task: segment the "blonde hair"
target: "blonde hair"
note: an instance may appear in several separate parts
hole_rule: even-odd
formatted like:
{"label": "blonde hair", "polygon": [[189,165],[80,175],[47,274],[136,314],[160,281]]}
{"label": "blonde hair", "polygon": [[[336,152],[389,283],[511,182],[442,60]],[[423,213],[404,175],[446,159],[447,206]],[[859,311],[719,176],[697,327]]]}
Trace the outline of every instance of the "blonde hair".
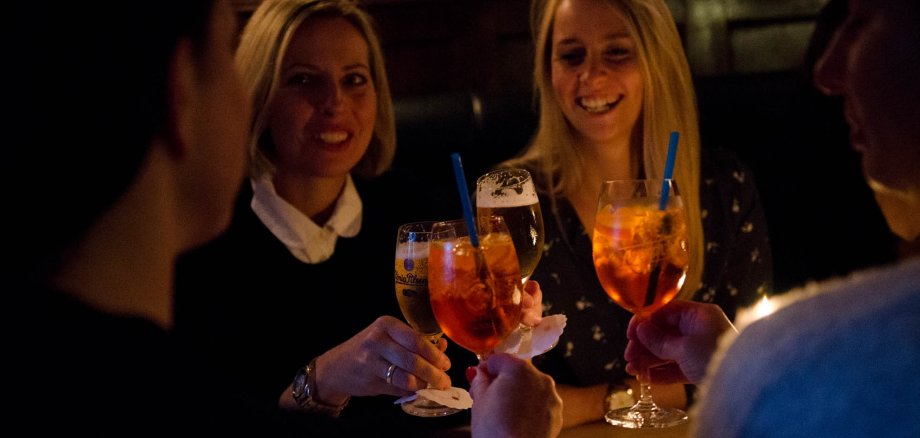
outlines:
{"label": "blonde hair", "polygon": [[372,79],[377,95],[377,116],[373,135],[368,149],[353,170],[355,174],[367,179],[380,175],[389,168],[395,154],[396,140],[395,117],[381,48],[374,23],[368,13],[352,0],[265,0],[256,9],[243,30],[239,46],[236,52],[236,64],[245,85],[252,97],[253,109],[249,142],[250,174],[253,178],[274,173],[275,167],[271,160],[274,146],[267,131],[271,103],[278,86],[282,62],[293,34],[305,20],[315,17],[342,17],[354,25],[361,33],[368,44]]}
{"label": "blonde hair", "polygon": [[[690,298],[700,286],[703,269],[704,242],[699,197],[700,175],[700,144],[696,100],[690,70],[674,20],[666,4],[661,0],[606,0],[609,5],[624,13],[630,34],[637,46],[637,59],[643,82],[643,108],[638,121],[641,127],[640,148],[633,156],[641,156],[645,178],[663,178],[670,131],[679,131],[680,139],[674,174],[687,214],[690,250],[690,268],[680,298]],[[552,202],[551,211],[555,214],[556,197],[564,197],[577,191],[583,176],[578,172],[585,163],[580,149],[576,146],[575,133],[565,117],[553,91],[551,74],[552,36],[555,12],[561,0],[533,0],[531,12],[532,29],[535,45],[535,98],[539,106],[539,127],[531,143],[520,156],[508,161],[505,165],[530,167],[537,172]]]}

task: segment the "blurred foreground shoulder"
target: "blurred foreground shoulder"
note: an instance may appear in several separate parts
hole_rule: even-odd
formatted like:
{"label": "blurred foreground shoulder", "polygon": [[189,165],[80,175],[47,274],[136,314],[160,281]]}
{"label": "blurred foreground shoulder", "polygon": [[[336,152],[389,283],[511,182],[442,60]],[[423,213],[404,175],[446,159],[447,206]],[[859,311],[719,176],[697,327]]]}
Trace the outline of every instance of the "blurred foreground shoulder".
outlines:
{"label": "blurred foreground shoulder", "polygon": [[873,436],[883,429],[887,436],[920,437],[920,417],[907,413],[920,412],[920,336],[920,259],[916,258],[893,266],[858,272],[848,277],[811,285],[775,298],[781,309],[743,328],[733,343],[724,342],[711,365],[708,381],[702,386],[702,399],[695,414],[698,436],[718,437],[769,436],[795,437],[802,436]]}

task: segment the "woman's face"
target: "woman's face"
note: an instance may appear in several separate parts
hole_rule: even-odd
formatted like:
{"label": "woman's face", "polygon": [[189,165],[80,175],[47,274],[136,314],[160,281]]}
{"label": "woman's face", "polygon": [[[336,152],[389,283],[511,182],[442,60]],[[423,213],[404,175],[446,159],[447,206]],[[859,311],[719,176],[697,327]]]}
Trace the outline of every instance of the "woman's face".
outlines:
{"label": "woman's face", "polygon": [[357,164],[367,149],[372,137],[377,113],[377,95],[371,73],[368,43],[358,29],[342,17],[323,17],[305,20],[294,34],[283,60],[279,86],[271,104],[269,130],[276,149],[275,165],[279,173],[320,177],[344,176]]}
{"label": "woman's face", "polygon": [[846,118],[850,127],[851,145],[861,153],[864,174],[893,231],[905,238],[914,239],[920,232],[916,218],[920,211],[920,173],[916,170],[920,159],[920,126],[917,122],[919,114],[917,103],[920,99],[920,44],[920,35],[917,30],[918,7],[915,0],[851,0],[848,16],[816,66],[815,82],[825,93],[844,96]]}
{"label": "woman's face", "polygon": [[637,62],[636,43],[629,34],[626,19],[622,13],[602,0],[563,0],[556,10],[553,32],[551,38],[551,79],[556,98],[566,118],[581,136],[596,143],[628,142],[642,108],[643,100],[643,83]]}

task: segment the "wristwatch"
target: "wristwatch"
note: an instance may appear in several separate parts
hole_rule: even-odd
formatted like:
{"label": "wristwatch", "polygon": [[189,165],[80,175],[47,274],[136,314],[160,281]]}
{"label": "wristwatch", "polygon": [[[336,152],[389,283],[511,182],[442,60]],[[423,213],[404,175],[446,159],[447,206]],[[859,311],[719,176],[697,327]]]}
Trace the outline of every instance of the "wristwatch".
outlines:
{"label": "wristwatch", "polygon": [[608,386],[608,391],[604,401],[605,411],[609,411],[633,406],[636,402],[633,396],[633,390],[627,385],[620,383],[619,385],[612,383]]}
{"label": "wristwatch", "polygon": [[335,418],[339,416],[350,400],[350,395],[341,405],[333,405],[324,403],[314,398],[316,394],[315,369],[315,365],[316,359],[315,358],[306,365],[298,370],[295,375],[292,387],[292,396],[301,408],[307,411],[330,416]]}

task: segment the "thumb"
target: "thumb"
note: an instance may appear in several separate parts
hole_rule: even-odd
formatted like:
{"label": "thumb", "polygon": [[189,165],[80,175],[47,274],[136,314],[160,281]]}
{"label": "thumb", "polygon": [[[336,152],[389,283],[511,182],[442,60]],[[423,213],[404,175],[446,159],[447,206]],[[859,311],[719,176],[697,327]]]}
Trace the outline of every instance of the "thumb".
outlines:
{"label": "thumb", "polygon": [[481,394],[485,392],[488,387],[491,383],[493,376],[489,374],[488,368],[482,363],[478,364],[479,365],[469,367],[466,373],[468,379],[470,383],[469,393],[474,400],[478,398]]}

